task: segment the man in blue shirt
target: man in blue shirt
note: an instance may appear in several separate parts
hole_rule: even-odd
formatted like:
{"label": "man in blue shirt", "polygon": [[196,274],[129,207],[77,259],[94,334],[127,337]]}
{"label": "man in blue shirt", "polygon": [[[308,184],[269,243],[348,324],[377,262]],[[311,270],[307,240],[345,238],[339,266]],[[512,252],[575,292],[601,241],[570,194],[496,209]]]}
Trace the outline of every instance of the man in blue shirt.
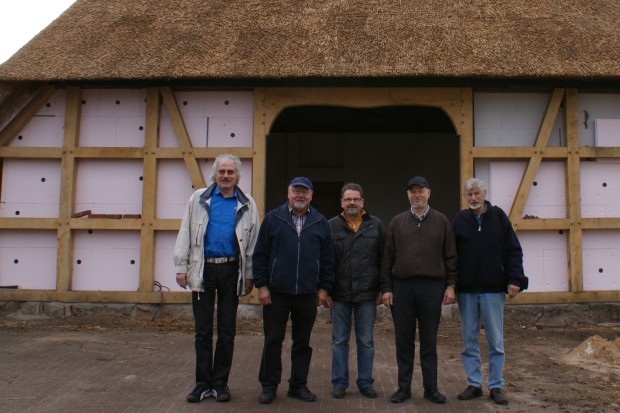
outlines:
{"label": "man in blue shirt", "polygon": [[[227,402],[232,398],[227,384],[232,363],[236,325],[236,316],[239,297],[250,293],[253,289],[252,256],[259,229],[257,207],[252,197],[242,192],[239,186],[241,160],[234,155],[224,154],[216,158],[212,171],[212,186],[195,191],[190,198],[184,214],[174,250],[177,283],[184,288],[190,287],[192,291],[192,304],[195,321],[196,386],[187,397],[188,402],[200,402],[204,397],[214,396],[218,402]],[[213,322],[217,294],[217,344],[213,353]]]}

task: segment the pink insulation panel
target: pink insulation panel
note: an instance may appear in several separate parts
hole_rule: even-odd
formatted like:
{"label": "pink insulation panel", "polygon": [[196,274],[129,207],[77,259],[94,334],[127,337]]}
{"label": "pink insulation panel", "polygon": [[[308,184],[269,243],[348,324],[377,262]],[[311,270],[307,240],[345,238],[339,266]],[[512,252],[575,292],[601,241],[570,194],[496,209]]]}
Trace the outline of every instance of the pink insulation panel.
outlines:
{"label": "pink insulation panel", "polygon": [[529,287],[527,291],[533,292],[548,291],[568,291],[568,276],[569,272],[567,254],[567,234],[563,231],[521,231],[517,234],[522,246],[524,258],[524,269],[525,273],[529,278]]}
{"label": "pink insulation panel", "polygon": [[[155,270],[155,281],[160,283],[164,291],[184,291],[176,282],[176,272],[173,260],[173,251],[177,236],[177,231],[159,231],[156,233],[155,244]],[[159,290],[157,287],[154,287],[155,292]]]}
{"label": "pink insulation panel", "polygon": [[61,165],[60,160],[38,160],[4,159],[2,170],[2,185],[0,209],[0,217],[47,218],[57,218],[59,211],[60,187],[60,177]]}
{"label": "pink insulation panel", "polygon": [[[566,218],[565,167],[564,162],[546,161],[541,163],[532,186],[523,212],[523,216],[543,218]],[[489,184],[490,198],[491,203],[499,206],[508,213],[514,201],[516,193],[526,167],[526,162],[520,161],[495,161],[489,163],[490,180]]]}
{"label": "pink insulation panel", "polygon": [[40,231],[30,230],[22,231],[2,230],[0,234],[0,286],[17,286],[21,289],[56,290],[57,235],[56,231]]}
{"label": "pink insulation panel", "polygon": [[62,147],[64,138],[65,105],[66,93],[64,90],[57,90],[36,114],[31,119],[21,132],[20,131],[10,143],[9,146],[20,147]]}
{"label": "pink insulation panel", "polygon": [[601,290],[620,290],[620,230],[583,230],[582,244],[583,284],[584,291]]}
{"label": "pink insulation panel", "polygon": [[76,200],[75,211],[91,210],[95,214],[142,214],[142,160],[108,160],[86,159],[78,161],[77,169]]}
{"label": "pink insulation panel", "polygon": [[[253,92],[177,92],[176,96],[178,105],[184,120],[185,126],[191,142],[194,147],[252,147],[253,113]],[[178,147],[178,143],[171,124],[169,115],[165,107],[162,107],[162,116],[160,128],[160,147]]]}
{"label": "pink insulation panel", "polygon": [[581,213],[583,217],[592,218],[601,217],[620,217],[620,163],[611,163],[589,162],[585,161],[581,163],[580,191],[581,189]]}
{"label": "pink insulation panel", "polygon": [[84,90],[80,128],[80,138],[79,145],[87,147],[142,147],[144,143],[144,137],[146,98],[146,90],[125,90],[89,89]]}
{"label": "pink insulation panel", "polygon": [[75,231],[74,236],[73,267],[73,277],[72,290],[135,291],[139,288],[140,249],[140,233],[136,231],[98,231]]}
{"label": "pink insulation panel", "polygon": [[[156,217],[161,219],[166,218],[182,218],[185,207],[189,198],[194,191],[188,172],[183,161],[177,160],[161,160],[158,164],[158,176]],[[239,185],[243,191],[251,195],[252,169],[252,161],[248,159],[242,159],[241,178]],[[200,168],[208,186],[212,183],[210,177],[213,160],[200,162]]]}

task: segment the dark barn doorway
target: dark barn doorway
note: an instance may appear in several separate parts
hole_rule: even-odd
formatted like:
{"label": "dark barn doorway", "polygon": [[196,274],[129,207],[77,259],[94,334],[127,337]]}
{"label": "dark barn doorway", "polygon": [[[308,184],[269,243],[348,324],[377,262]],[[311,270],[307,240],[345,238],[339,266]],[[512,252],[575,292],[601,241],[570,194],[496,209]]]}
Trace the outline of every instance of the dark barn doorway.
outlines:
{"label": "dark barn doorway", "polygon": [[380,217],[387,225],[394,215],[407,209],[410,205],[406,196],[406,184],[413,175],[423,175],[428,179],[431,186],[430,206],[442,212],[450,219],[460,206],[459,157],[459,139],[450,120],[442,110],[437,108],[410,106],[398,106],[362,109],[330,106],[304,106],[287,108],[276,119],[267,138],[266,167],[266,212],[286,202],[286,187],[293,176],[307,176],[313,181],[315,188],[312,204],[329,219],[340,212],[340,189],[345,182],[356,182],[362,185],[365,191],[365,207],[367,211]]}

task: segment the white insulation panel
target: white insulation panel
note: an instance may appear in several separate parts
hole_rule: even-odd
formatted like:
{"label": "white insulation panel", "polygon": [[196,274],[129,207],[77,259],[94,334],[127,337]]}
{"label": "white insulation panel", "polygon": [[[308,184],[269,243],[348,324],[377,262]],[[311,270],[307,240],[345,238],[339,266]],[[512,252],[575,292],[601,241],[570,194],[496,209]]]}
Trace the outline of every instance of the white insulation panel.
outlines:
{"label": "white insulation panel", "polygon": [[137,291],[139,284],[140,250],[140,233],[136,231],[103,231],[75,231],[74,236],[73,269],[73,277],[72,290]]}
{"label": "white insulation panel", "polygon": [[[159,282],[164,291],[182,291],[185,290],[176,284],[176,272],[173,260],[173,251],[177,236],[177,231],[158,231],[155,236],[155,270],[155,281]],[[159,287],[154,287],[155,292],[159,290]]]}
{"label": "white insulation panel", "polygon": [[616,290],[620,289],[620,230],[584,230],[582,234],[582,246],[583,256],[582,260],[583,268],[583,287],[584,291],[600,290]]}
{"label": "white insulation panel", "polygon": [[581,162],[581,176],[580,183],[582,216],[587,218],[620,217],[620,164],[616,163]]}
{"label": "white insulation panel", "polygon": [[65,90],[57,90],[38,112],[33,116],[29,122],[15,137],[8,146],[23,147],[62,147],[64,138],[65,105],[66,95]]}
{"label": "white insulation panel", "polygon": [[57,233],[54,231],[42,231],[28,230],[24,231],[2,230],[0,234],[0,286],[17,286],[21,289],[56,290]]}
{"label": "white insulation panel", "polygon": [[532,232],[522,231],[517,234],[523,250],[524,260],[524,272],[529,278],[529,286],[527,291],[533,292],[550,291],[568,291],[568,276],[569,272],[567,254],[567,236],[565,232],[553,231],[540,231]]}

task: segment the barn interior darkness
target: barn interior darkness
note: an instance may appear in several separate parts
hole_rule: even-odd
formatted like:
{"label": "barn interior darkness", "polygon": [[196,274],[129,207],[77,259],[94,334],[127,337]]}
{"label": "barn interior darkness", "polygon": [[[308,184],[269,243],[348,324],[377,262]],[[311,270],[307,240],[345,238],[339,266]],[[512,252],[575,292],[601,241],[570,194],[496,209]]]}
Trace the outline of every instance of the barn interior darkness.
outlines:
{"label": "barn interior darkness", "polygon": [[340,212],[340,189],[345,182],[356,182],[363,185],[366,211],[379,216],[387,226],[393,216],[409,207],[406,191],[407,180],[416,175],[426,176],[431,186],[430,205],[450,218],[459,208],[460,196],[459,169],[459,141],[451,121],[441,109],[428,107],[400,106],[369,108],[358,108],[327,106],[302,106],[286,108],[276,119],[267,138],[266,197],[266,211],[285,203],[287,184],[293,176],[307,176],[313,181],[315,188],[312,204],[329,219]]}

